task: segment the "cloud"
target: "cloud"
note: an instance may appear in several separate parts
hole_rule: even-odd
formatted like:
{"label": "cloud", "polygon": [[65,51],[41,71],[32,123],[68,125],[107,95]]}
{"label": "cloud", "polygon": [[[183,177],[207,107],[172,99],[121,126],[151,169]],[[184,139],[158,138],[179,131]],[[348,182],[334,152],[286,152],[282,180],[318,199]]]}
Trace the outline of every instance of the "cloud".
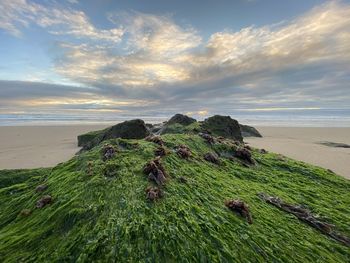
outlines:
{"label": "cloud", "polygon": [[0,3],[0,27],[13,35],[17,36],[21,36],[21,29],[27,27],[32,24],[48,29],[49,33],[59,35],[72,35],[78,38],[88,38],[94,40],[100,40],[114,42],[119,42],[124,32],[122,28],[102,29],[98,29],[93,26],[84,12],[62,7],[56,4],[52,4],[48,6],[44,6],[36,3],[25,0],[2,0]]}
{"label": "cloud", "polygon": [[[17,10],[9,8],[12,1],[4,0],[1,5],[11,12],[0,12],[0,26],[16,36],[20,29],[34,23],[57,35],[66,34],[79,38],[84,37],[90,41],[79,42],[66,40],[57,42],[58,55],[54,60],[54,70],[63,77],[80,84],[85,88],[61,86],[55,88],[24,83],[7,83],[11,88],[3,89],[4,83],[0,83],[0,95],[10,96],[12,89],[13,99],[18,95],[22,104],[26,100],[31,101],[37,98],[45,98],[40,106],[54,108],[97,109],[101,111],[118,111],[143,114],[172,113],[178,111],[194,113],[200,116],[213,113],[230,113],[234,108],[243,110],[272,108],[313,109],[328,107],[348,107],[350,92],[348,85],[350,78],[350,5],[335,1],[330,1],[291,21],[260,27],[248,27],[236,32],[229,30],[214,33],[206,40],[202,39],[199,32],[190,26],[176,24],[171,15],[156,15],[134,12],[109,14],[108,19],[115,25],[114,29],[99,30],[94,27],[83,12],[69,9],[48,8],[21,0],[23,6]],[[25,85],[31,85],[30,94],[20,92]],[[56,104],[52,100],[61,95]],[[105,45],[111,42],[118,45]]]}
{"label": "cloud", "polygon": [[185,80],[189,78],[189,74],[190,68],[186,64],[192,49],[198,47],[201,43],[201,38],[193,28],[183,28],[177,25],[167,16],[159,16],[136,13],[131,14],[118,14],[117,16],[111,15],[110,20],[121,24],[128,36],[126,40],[126,49],[122,55],[119,50],[117,50],[113,47],[107,48],[104,46],[78,45],[74,45],[67,43],[61,43],[60,46],[62,48],[64,56],[56,65],[56,70],[61,74],[70,78],[78,77],[79,81],[88,84],[115,85],[126,88],[133,87],[151,87],[160,83],[171,83]]}

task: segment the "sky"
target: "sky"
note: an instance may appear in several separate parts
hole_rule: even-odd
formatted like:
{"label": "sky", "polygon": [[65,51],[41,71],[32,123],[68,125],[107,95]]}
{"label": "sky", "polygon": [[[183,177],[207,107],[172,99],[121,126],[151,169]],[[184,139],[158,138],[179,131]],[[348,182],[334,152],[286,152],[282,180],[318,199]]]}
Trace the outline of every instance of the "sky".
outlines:
{"label": "sky", "polygon": [[285,112],[298,116],[306,113],[311,116],[324,113],[348,117],[350,110],[350,1],[330,1],[310,0],[300,1],[258,0],[175,1],[161,0],[96,1],[90,0],[0,0],[0,116],[35,116],[39,114],[57,118],[64,116],[78,116],[83,120],[91,116],[120,116],[124,117],[167,116],[180,112],[200,118],[215,114],[233,115],[241,113],[269,116]]}

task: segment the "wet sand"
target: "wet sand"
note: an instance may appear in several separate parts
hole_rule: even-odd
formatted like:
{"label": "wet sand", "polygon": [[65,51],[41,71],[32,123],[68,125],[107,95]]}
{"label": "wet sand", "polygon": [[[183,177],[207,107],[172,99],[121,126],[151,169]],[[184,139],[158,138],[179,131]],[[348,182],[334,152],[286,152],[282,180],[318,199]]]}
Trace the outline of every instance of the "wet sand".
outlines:
{"label": "wet sand", "polygon": [[304,127],[300,128],[296,127],[257,127],[263,136],[263,138],[247,138],[245,139],[252,147],[263,148],[269,151],[279,153],[289,157],[332,170],[336,173],[350,179],[350,148],[332,147],[320,144],[318,142],[333,142],[337,143],[350,144],[350,128],[318,128]]}

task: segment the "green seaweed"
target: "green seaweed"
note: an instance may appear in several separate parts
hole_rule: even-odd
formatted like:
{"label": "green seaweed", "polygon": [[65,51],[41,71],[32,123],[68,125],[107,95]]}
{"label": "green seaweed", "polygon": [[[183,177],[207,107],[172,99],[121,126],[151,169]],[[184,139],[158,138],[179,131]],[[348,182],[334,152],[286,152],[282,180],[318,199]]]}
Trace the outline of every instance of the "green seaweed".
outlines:
{"label": "green seaweed", "polygon": [[[350,249],[322,234],[291,215],[279,210],[260,200],[256,193],[263,192],[281,197],[287,202],[304,205],[330,223],[336,225],[338,231],[350,237],[350,181],[323,169],[271,153],[262,154],[257,150],[252,150],[256,165],[247,167],[237,160],[230,158],[231,145],[210,145],[196,134],[167,134],[162,136],[169,154],[161,159],[168,174],[167,182],[163,188],[164,197],[156,202],[146,200],[145,189],[151,184],[142,171],[144,165],[153,158],[157,144],[143,140],[125,140],[117,139],[104,142],[100,145],[50,169],[17,170],[0,170],[0,262],[7,262],[208,262],[350,262]],[[224,200],[240,198],[249,205],[253,220],[252,225],[225,207]],[[105,142],[118,146],[115,157],[105,162],[101,159],[101,149]],[[192,151],[192,157],[187,160],[180,158],[173,150],[180,144],[186,144]],[[202,156],[209,151],[222,152],[220,166],[205,161]],[[41,209],[35,208],[36,201],[46,194],[53,196],[53,203]],[[42,193],[35,192],[35,186],[45,184],[49,187]],[[24,217],[19,214],[24,209],[32,209],[32,214]],[[187,182],[180,181],[183,176]]]}

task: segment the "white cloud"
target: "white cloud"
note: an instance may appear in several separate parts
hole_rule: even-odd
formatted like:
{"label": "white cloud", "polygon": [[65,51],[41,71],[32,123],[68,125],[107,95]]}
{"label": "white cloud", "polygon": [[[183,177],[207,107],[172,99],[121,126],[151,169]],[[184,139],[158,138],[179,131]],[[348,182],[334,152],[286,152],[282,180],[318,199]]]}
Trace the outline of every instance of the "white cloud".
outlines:
{"label": "white cloud", "polygon": [[27,27],[31,24],[35,24],[43,28],[47,28],[50,33],[61,35],[72,35],[79,38],[87,38],[106,41],[119,42],[124,32],[122,28],[102,29],[98,29],[93,26],[84,12],[60,7],[59,5],[46,6],[48,7],[36,3],[24,0],[2,0],[0,3],[0,28],[1,28],[16,36],[20,36],[22,27]]}

